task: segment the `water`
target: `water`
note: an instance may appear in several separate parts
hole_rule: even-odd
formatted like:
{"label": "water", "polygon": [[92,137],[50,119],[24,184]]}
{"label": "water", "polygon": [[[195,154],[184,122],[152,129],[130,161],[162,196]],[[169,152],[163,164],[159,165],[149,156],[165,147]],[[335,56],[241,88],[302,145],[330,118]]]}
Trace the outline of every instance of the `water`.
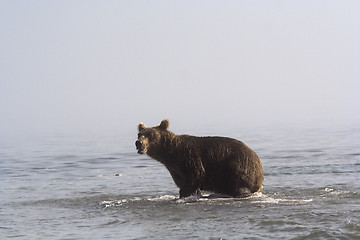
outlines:
{"label": "water", "polygon": [[191,131],[195,134],[205,135],[213,132],[237,138],[245,142],[257,152],[263,162],[264,170],[264,192],[244,199],[222,198],[218,196],[212,196],[199,199],[191,198],[184,200],[178,200],[178,191],[165,167],[145,156],[136,154],[134,143],[136,132],[131,136],[72,136],[32,138],[14,137],[1,137],[0,142],[0,239],[275,239],[360,239],[360,128],[312,129],[308,128],[288,129],[240,129],[231,132],[207,131]]}

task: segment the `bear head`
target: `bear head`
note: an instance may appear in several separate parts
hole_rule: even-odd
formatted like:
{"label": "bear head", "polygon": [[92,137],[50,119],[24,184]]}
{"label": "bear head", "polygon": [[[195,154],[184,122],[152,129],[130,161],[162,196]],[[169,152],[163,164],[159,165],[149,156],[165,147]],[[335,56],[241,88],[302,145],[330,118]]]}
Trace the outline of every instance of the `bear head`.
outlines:
{"label": "bear head", "polygon": [[138,138],[135,144],[139,154],[143,154],[147,153],[152,150],[154,151],[158,151],[158,148],[162,146],[163,143],[164,145],[165,137],[171,133],[167,130],[169,126],[169,121],[167,120],[163,120],[160,124],[159,126],[151,127],[146,127],[143,123],[139,123],[138,128]]}

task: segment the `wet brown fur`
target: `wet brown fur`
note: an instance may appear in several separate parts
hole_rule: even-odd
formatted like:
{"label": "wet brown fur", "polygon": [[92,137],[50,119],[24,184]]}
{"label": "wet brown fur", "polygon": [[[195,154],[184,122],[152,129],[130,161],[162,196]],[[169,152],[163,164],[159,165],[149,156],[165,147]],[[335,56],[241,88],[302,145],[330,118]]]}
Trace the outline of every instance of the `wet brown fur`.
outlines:
{"label": "wet brown fur", "polygon": [[204,190],[236,197],[243,197],[262,190],[263,173],[261,161],[255,152],[242,142],[231,138],[223,137],[199,137],[187,135],[177,135],[167,130],[169,125],[168,120],[163,120],[159,126],[148,128],[141,122],[138,126],[138,141],[141,141],[143,145],[137,149],[139,153],[145,153],[152,158],[162,163],[169,171],[175,183],[180,189],[180,197],[186,197]]}

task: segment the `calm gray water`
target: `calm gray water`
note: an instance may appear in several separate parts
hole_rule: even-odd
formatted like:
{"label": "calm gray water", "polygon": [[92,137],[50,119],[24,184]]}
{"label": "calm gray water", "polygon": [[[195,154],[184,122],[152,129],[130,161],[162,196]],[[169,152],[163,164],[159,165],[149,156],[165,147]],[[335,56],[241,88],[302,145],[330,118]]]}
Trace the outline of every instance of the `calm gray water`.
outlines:
{"label": "calm gray water", "polygon": [[264,165],[264,192],[245,199],[221,198],[209,198],[178,200],[178,191],[165,167],[145,156],[136,154],[134,143],[137,133],[132,136],[72,136],[32,138],[2,136],[0,140],[0,239],[360,239],[360,129],[347,127],[323,129],[300,128],[296,129],[239,129],[235,131],[186,131],[195,135],[204,135],[216,133],[236,138],[245,142],[258,153]]}

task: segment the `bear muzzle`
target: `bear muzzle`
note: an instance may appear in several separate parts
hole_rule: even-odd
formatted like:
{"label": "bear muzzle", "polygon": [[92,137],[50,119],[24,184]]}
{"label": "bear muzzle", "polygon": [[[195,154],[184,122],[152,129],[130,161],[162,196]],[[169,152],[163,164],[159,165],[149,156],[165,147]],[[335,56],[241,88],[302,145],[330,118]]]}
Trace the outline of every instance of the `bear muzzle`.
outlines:
{"label": "bear muzzle", "polygon": [[137,140],[135,143],[136,149],[137,151],[138,149],[138,153],[140,154],[144,154],[148,151],[146,150],[148,149],[144,148],[142,141]]}

